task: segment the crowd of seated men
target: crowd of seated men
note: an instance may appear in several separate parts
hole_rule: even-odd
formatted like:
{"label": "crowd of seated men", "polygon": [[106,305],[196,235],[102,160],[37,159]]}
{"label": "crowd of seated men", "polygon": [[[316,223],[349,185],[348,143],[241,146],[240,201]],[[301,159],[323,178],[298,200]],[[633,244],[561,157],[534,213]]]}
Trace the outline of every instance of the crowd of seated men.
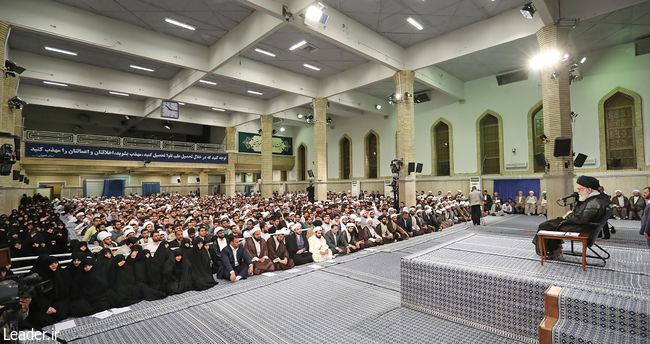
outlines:
{"label": "crowd of seated men", "polygon": [[[10,248],[12,257],[37,256],[30,272],[52,281],[52,288],[43,294],[35,295],[30,304],[26,324],[38,328],[72,317],[87,316],[112,307],[122,307],[144,300],[155,300],[190,290],[205,290],[217,284],[220,279],[233,282],[266,272],[290,269],[297,265],[328,260],[368,248],[442,230],[457,223],[469,221],[468,203],[461,194],[446,196],[420,193],[416,206],[394,208],[392,199],[379,194],[363,192],[358,198],[344,193],[329,193],[327,201],[311,203],[304,194],[275,195],[268,200],[256,195],[227,198],[220,196],[195,197],[172,194],[143,197],[137,196],[102,198],[49,199],[38,196],[24,197],[18,209],[0,219],[0,246]],[[51,254],[71,252],[70,262],[64,265]],[[2,267],[1,279],[11,274],[11,266]]]}

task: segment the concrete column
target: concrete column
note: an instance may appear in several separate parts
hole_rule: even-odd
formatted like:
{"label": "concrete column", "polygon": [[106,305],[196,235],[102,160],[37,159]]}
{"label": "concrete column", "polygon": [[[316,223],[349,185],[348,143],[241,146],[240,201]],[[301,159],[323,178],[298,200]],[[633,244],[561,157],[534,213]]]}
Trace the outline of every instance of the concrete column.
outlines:
{"label": "concrete column", "polygon": [[[5,74],[0,76],[2,81],[0,84],[0,133],[3,133],[0,138],[0,146],[4,144],[10,144],[14,147],[14,141],[12,136],[18,136],[22,137],[23,124],[22,113],[22,109],[17,109],[9,107],[7,101],[16,95],[19,78],[18,74],[15,77]],[[9,23],[0,20],[0,57],[2,57],[1,63],[4,65],[4,57],[6,49],[5,43],[9,34]],[[24,186],[25,184],[19,181],[13,181],[11,177],[0,178],[0,186]],[[12,167],[12,170],[21,170],[20,162],[17,161]],[[13,148],[15,153],[22,148],[19,146]]]}
{"label": "concrete column", "polygon": [[199,174],[200,184],[199,188],[201,197],[202,196],[212,195],[212,190],[209,188],[208,183],[209,178],[208,173],[207,171],[201,171]]}
{"label": "concrete column", "polygon": [[228,163],[226,168],[225,181],[225,188],[224,192],[226,197],[235,197],[236,174],[236,170],[235,165],[237,156],[236,153],[236,134],[237,132],[235,127],[226,127],[226,151],[228,155]]}
{"label": "concrete column", "polygon": [[[541,70],[542,93],[544,116],[544,134],[548,137],[548,141],[545,145],[545,157],[550,166],[544,176],[546,187],[548,203],[546,216],[550,219],[562,216],[570,209],[556,205],[556,200],[574,191],[573,179],[574,175],[572,157],[554,157],[555,138],[560,137],[572,138],[572,132],[570,118],[570,96],[568,66],[561,62],[554,66],[549,66]],[[547,25],[539,30],[536,34],[541,54],[555,49],[562,55],[567,52],[568,30],[559,28],[554,25]],[[555,72],[559,73],[557,77],[552,80],[549,76]]]}
{"label": "concrete column", "polygon": [[[402,95],[397,104],[397,158],[403,159],[404,164],[400,173],[399,188],[399,195],[400,201],[404,202],[407,206],[414,206],[416,202],[416,191],[415,172],[408,174],[408,162],[415,162],[414,107],[413,96],[414,82],[414,72],[409,70],[395,72],[394,78],[396,87],[396,94]],[[405,97],[406,92],[412,97]]]}
{"label": "concrete column", "polygon": [[314,115],[314,137],[313,141],[314,145],[314,175],[316,180],[315,189],[315,199],[319,201],[325,201],[327,198],[327,145],[326,137],[327,121],[327,98],[314,98],[312,102]]}
{"label": "concrete column", "polygon": [[273,177],[272,173],[273,169],[272,162],[272,127],[273,115],[261,115],[262,140],[261,155],[261,172],[262,182],[260,186],[260,189],[262,197],[267,198],[271,197],[273,192]]}

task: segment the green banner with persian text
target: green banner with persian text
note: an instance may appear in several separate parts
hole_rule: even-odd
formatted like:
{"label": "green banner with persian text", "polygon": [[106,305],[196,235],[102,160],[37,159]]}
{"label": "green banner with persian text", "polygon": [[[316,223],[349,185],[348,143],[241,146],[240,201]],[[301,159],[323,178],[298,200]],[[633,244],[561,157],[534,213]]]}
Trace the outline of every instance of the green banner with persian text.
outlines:
{"label": "green banner with persian text", "polygon": [[[252,133],[240,132],[238,134],[238,144],[239,148],[238,151],[242,153],[261,153],[262,140],[261,135]],[[279,155],[293,155],[292,137],[282,137],[272,136],[272,154]]]}

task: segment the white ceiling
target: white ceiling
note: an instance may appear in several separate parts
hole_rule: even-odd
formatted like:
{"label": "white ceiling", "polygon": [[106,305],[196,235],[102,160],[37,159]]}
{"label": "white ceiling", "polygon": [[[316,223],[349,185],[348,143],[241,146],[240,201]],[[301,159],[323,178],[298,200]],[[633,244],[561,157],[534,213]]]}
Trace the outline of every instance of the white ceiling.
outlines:
{"label": "white ceiling", "polygon": [[[325,0],[325,4],[334,8],[401,46],[408,47],[423,41],[494,16],[503,12],[523,5],[524,1],[518,0],[372,0]],[[413,17],[425,28],[419,31],[405,21],[407,17]]]}
{"label": "white ceiling", "polygon": [[[246,4],[253,3],[263,7],[273,2],[242,0],[51,0],[46,4],[64,4],[173,37],[196,43],[187,49],[198,47],[196,56],[208,46],[219,42],[210,53],[211,58],[225,52],[225,61],[233,62],[239,56],[259,62],[253,71],[236,70],[236,63],[231,64],[225,76],[210,74],[203,78],[217,82],[215,86],[194,82],[193,86],[246,96],[253,104],[241,105],[242,109],[258,109],[278,99],[283,111],[290,106],[303,106],[326,82],[331,90],[354,90],[375,97],[378,102],[394,91],[394,84],[386,70],[400,68],[392,61],[370,60],[371,53],[362,49],[376,47],[361,44],[366,36],[340,37],[341,31],[350,35],[358,34],[331,27],[326,31],[297,24],[284,24],[269,15],[272,10],[255,14],[270,23],[279,22],[275,26],[258,22],[240,29],[256,39],[247,42],[242,50],[218,50],[219,44],[230,36],[225,35],[257,10]],[[431,43],[425,41],[505,13],[511,13],[524,4],[522,0],[325,0],[324,4],[374,31],[379,39],[393,42],[404,48]],[[122,50],[99,44],[96,37],[93,45],[83,37],[56,38],[58,30],[23,28],[13,28],[9,40],[10,50],[21,51],[165,80],[171,85],[176,85],[172,81],[183,69],[171,63],[182,65],[182,61],[150,56],[134,48]],[[583,20],[570,32],[577,51],[581,53],[631,41],[650,34],[650,1],[645,2]],[[537,51],[536,37],[530,35],[517,40],[503,39],[508,42],[444,61],[436,66],[463,81],[515,70],[524,67],[528,58]],[[354,116],[369,111],[334,103],[330,112],[337,116]],[[289,47],[300,40],[306,40],[318,49],[311,53],[300,50],[289,51]],[[197,27],[197,31],[191,31],[163,22],[167,16]],[[77,57],[44,51],[45,44],[79,53]],[[48,74],[31,74],[24,82],[42,85]],[[108,91],[71,86],[67,90],[106,95]],[[415,30],[405,19],[410,16],[421,22],[425,28],[421,31]],[[639,0],[618,0],[605,3],[613,9]],[[156,69],[154,73],[130,69],[130,64]],[[273,52],[277,57],[270,57],[253,51],[257,47]],[[423,84],[415,82],[415,92],[432,89]],[[292,94],[278,86],[296,83]],[[320,67],[320,72],[304,68],[303,62]],[[262,96],[246,93],[250,89],[263,92]],[[406,56],[404,50],[385,55]],[[274,73],[276,67],[293,73]],[[345,87],[358,81],[364,87]],[[225,49],[238,42],[229,41]],[[143,101],[145,97],[130,97]],[[589,0],[570,0],[585,3]]]}
{"label": "white ceiling", "polygon": [[[92,0],[54,0],[54,1],[70,5],[98,14],[142,27],[154,31],[163,33],[204,45],[211,45],[251,14],[253,10],[230,0]],[[197,31],[190,31],[179,27],[171,26],[163,21],[168,17],[195,27]]]}

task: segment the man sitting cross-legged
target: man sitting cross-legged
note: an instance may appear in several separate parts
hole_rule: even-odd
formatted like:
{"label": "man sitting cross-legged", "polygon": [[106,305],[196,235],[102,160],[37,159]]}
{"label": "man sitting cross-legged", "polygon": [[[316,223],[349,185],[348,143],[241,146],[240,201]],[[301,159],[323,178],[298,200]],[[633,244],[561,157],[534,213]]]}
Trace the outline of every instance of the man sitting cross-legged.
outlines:
{"label": "man sitting cross-legged", "polygon": [[339,226],[332,223],[330,231],[327,231],[324,235],[326,242],[333,254],[338,255],[342,255],[349,254],[350,250],[348,247],[348,243],[346,239],[346,236],[340,233]]}
{"label": "man sitting cross-legged", "polygon": [[269,257],[273,263],[276,270],[286,270],[290,269],[294,267],[294,260],[290,257],[286,247],[285,240],[285,236],[289,234],[289,230],[287,228],[283,228],[279,230],[276,230],[275,235],[267,240],[267,244],[269,255]]}
{"label": "man sitting cross-legged", "polygon": [[251,259],[253,262],[254,270],[254,274],[257,275],[267,272],[272,272],[275,270],[274,265],[269,256],[268,249],[266,241],[262,237],[262,233],[260,227],[255,227],[251,232],[252,237],[245,242],[244,246]]}

